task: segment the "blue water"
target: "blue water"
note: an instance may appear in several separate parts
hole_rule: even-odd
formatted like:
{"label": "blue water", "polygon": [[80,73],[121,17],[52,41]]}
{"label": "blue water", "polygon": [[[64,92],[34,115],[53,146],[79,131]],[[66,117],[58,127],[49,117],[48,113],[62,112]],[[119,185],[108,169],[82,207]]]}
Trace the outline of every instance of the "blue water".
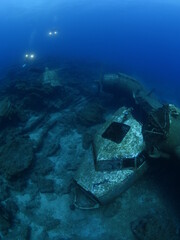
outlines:
{"label": "blue water", "polygon": [[[110,239],[133,240],[135,236],[139,239],[162,239],[162,234],[168,233],[163,240],[178,239],[180,231],[180,198],[179,159],[174,159],[180,156],[180,140],[178,136],[178,113],[172,108],[171,120],[176,120],[170,125],[166,107],[152,113],[150,103],[154,104],[154,98],[151,99],[151,93],[155,93],[160,102],[172,103],[180,107],[180,0],[37,0],[0,0],[0,195],[0,239],[53,240]],[[115,188],[117,186],[117,193],[127,187],[133,177],[140,174],[129,175],[123,174],[124,181],[118,186],[112,175],[112,186],[105,174],[101,180],[101,171],[96,173],[98,154],[104,151],[103,141],[115,140],[118,134],[124,136],[126,128],[131,128],[123,122],[132,117],[129,110],[133,108],[132,115],[140,124],[136,123],[131,135],[124,142],[125,148],[133,150],[132,157],[122,156],[118,159],[118,151],[109,154],[108,162],[112,161],[114,167],[117,159],[120,166],[133,161],[138,164],[147,160],[148,170],[144,175],[134,186],[114,200]],[[101,81],[104,74],[122,72],[135,78],[149,89],[148,95],[136,84],[133,92],[134,100],[128,90],[124,93],[115,91],[113,95],[102,92],[107,89]],[[110,187],[108,193],[102,196],[102,200],[109,196],[110,203],[103,205],[99,209],[85,210],[78,209],[78,205],[83,208],[96,207],[98,202],[92,200],[97,198],[93,193],[95,186],[101,189],[106,182]],[[112,114],[121,106],[131,107],[127,111],[123,110],[122,123],[117,125]],[[88,189],[82,185],[79,190],[73,180],[78,181],[79,177],[90,183]],[[112,129],[114,124],[122,128],[117,135],[116,131],[119,127]],[[86,161],[90,164],[87,168],[82,166]],[[98,179],[93,180],[92,170]],[[139,137],[144,140],[143,144],[138,142]],[[92,193],[84,194],[92,187]],[[103,124],[111,116],[109,123]],[[136,142],[139,146],[130,146]],[[151,235],[159,237],[147,238]],[[138,172],[143,173],[143,167]],[[142,233],[141,238],[136,233]],[[108,139],[104,136],[108,132]],[[142,135],[140,132],[142,124]],[[112,119],[112,124],[108,125]]]}
{"label": "blue water", "polygon": [[[48,0],[1,0],[0,7],[0,70],[2,75],[11,65],[16,65],[20,66],[24,64],[24,55],[28,52],[33,52],[36,56],[35,60],[50,57],[93,62],[98,62],[105,66],[110,65],[121,71],[134,76],[145,83],[148,87],[156,89],[156,93],[163,101],[172,102],[180,105],[180,98],[178,95],[180,85],[179,81],[180,77],[180,4],[178,0],[156,0],[140,0],[136,1],[128,0],[101,0],[97,1],[91,0]],[[48,32],[52,30],[57,30],[59,34],[55,37],[49,37]]]}

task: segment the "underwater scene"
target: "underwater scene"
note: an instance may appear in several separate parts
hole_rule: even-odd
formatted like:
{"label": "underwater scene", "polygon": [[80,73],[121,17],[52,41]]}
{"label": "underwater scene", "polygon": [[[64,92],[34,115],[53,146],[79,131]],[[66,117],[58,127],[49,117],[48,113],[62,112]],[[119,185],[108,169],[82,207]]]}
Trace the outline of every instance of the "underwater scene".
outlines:
{"label": "underwater scene", "polygon": [[180,87],[180,4],[178,0],[50,0],[0,0],[0,168],[0,240],[156,240],[180,240]]}

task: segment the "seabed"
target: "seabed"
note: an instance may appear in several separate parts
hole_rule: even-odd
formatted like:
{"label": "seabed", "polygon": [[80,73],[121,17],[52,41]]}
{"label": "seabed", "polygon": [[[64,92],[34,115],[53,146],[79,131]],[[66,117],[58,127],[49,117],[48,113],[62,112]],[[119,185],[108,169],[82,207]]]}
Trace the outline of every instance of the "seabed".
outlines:
{"label": "seabed", "polygon": [[175,163],[169,164],[169,161],[155,160],[151,163],[146,173],[129,188],[120,195],[111,201],[96,208],[83,210],[78,208],[74,205],[74,180],[84,159],[92,162],[92,143],[94,134],[102,127],[105,122],[119,107],[123,107],[125,102],[128,106],[132,103],[121,99],[114,99],[112,95],[100,91],[98,83],[101,77],[100,67],[86,64],[59,63],[49,66],[47,62],[41,62],[37,65],[23,68],[18,67],[10,70],[1,82],[0,97],[0,181],[1,185],[0,192],[0,239],[10,240],[14,239],[29,240],[82,240],[86,239],[93,240],[101,239],[130,240],[136,239],[145,240],[154,240],[179,239],[179,222],[180,212],[179,203],[180,197],[178,184],[179,178],[178,170]]}

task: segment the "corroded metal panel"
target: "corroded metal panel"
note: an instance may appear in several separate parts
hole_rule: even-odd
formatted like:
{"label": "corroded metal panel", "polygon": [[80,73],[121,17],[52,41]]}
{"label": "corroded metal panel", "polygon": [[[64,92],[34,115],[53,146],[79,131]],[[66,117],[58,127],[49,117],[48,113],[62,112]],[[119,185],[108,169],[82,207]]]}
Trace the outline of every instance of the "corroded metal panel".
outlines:
{"label": "corroded metal panel", "polygon": [[142,132],[142,125],[133,118],[131,113],[131,109],[126,108],[122,107],[106,122],[94,137],[93,146],[93,150],[95,165],[96,170],[103,171],[109,170],[109,171],[127,168],[134,169],[140,166],[144,160],[141,154],[143,151],[145,146],[143,137]]}
{"label": "corroded metal panel", "polygon": [[83,189],[85,193],[98,202],[102,204],[105,204],[111,201],[115,198],[117,197],[134,183],[136,179],[137,179],[145,172],[147,167],[146,162],[144,162],[141,166],[141,167],[136,170],[125,169],[121,170],[111,171],[113,172],[105,171],[103,172],[94,170],[94,166],[93,161],[89,161],[85,159],[85,160],[80,167],[74,179],[78,186]]}

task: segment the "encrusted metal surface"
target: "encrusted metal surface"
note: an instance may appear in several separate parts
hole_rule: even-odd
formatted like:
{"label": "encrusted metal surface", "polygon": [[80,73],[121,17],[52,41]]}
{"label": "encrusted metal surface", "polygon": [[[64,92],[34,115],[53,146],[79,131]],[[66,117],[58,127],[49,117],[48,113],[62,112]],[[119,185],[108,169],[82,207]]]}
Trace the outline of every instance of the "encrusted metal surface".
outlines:
{"label": "encrusted metal surface", "polygon": [[124,189],[124,188],[129,186],[128,180],[132,179],[133,176],[134,178],[134,171],[132,170],[124,170],[109,172],[105,172],[95,171],[93,161],[85,161],[80,167],[75,178],[75,180],[80,187],[81,187],[87,192],[93,195],[98,201],[103,203],[108,201],[113,198],[118,196]]}
{"label": "encrusted metal surface", "polygon": [[117,197],[128,188],[142,175],[143,175],[147,168],[146,162],[144,162],[141,166],[141,167],[136,170],[129,170],[127,169],[115,171],[110,171],[112,172],[107,171],[101,172],[102,171],[97,171],[94,169],[94,165],[92,159],[89,160],[85,159],[83,163],[81,165],[74,179],[77,184],[78,185],[88,194],[102,204],[108,203],[109,202],[113,199]]}
{"label": "encrusted metal surface", "polygon": [[[96,135],[94,139],[93,147],[96,169],[99,170],[106,170],[123,169],[123,161],[127,159],[132,159],[136,160],[138,156],[144,149],[144,141],[142,133],[142,128],[141,124],[134,119],[131,114],[131,110],[124,107],[118,110],[110,120],[106,122]],[[128,125],[130,129],[120,143],[117,143],[111,140],[102,137],[103,134],[112,122],[121,123]],[[135,162],[134,161],[134,166],[131,166],[135,168],[136,164]]]}

